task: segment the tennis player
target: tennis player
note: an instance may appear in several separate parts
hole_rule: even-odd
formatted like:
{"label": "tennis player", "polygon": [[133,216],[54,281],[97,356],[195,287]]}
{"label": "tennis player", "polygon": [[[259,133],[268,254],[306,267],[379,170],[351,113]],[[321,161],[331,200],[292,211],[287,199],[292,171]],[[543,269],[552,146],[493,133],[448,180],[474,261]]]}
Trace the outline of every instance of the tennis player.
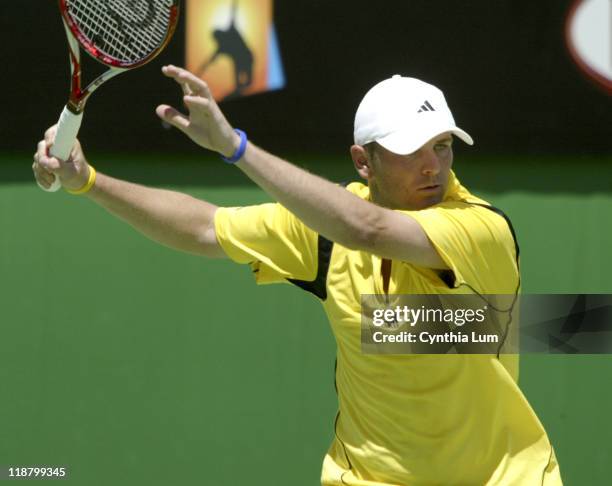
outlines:
{"label": "tennis player", "polygon": [[56,128],[49,129],[38,146],[33,167],[38,183],[49,186],[53,172],[69,192],[83,194],[152,239],[179,250],[251,264],[257,283],[290,282],[318,296],[326,312],[337,342],[336,379],[339,405],[334,438],[323,462],[322,485],[398,486],[417,485],[560,485],[561,479],[555,454],[544,429],[517,384],[518,364],[510,355],[362,355],[360,335],[360,294],[515,294],[519,288],[518,248],[509,219],[463,187],[452,170],[454,136],[471,145],[473,139],[456,125],[440,89],[416,79],[394,76],[375,85],[364,97],[355,116],[354,141],[350,153],[358,174],[367,182],[340,187],[270,154],[250,142],[244,132],[233,130],[214,101],[206,84],[188,71],[167,65],[162,72],[182,86],[188,115],[162,104],[156,114],[205,148],[216,152],[243,172],[278,202],[239,208],[221,208],[183,194],[132,184],[98,173],[88,163],[78,142],[67,162],[47,156]]}

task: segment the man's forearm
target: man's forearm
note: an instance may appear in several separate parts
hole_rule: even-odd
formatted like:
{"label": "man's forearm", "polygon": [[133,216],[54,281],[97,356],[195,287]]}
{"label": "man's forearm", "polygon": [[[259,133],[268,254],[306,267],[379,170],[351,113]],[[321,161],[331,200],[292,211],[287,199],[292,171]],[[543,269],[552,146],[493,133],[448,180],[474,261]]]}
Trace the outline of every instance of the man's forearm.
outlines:
{"label": "man's forearm", "polygon": [[191,253],[213,257],[223,257],[224,254],[216,242],[214,234],[214,216],[217,206],[177,192],[151,188],[115,179],[98,173],[95,185],[88,194],[89,198],[151,239],[171,248]]}
{"label": "man's forearm", "polygon": [[377,224],[378,208],[331,182],[303,170],[267,152],[249,142],[244,157],[236,164],[244,173],[275,199],[292,212],[309,227],[328,238],[349,248],[362,249],[369,247],[371,236]]}

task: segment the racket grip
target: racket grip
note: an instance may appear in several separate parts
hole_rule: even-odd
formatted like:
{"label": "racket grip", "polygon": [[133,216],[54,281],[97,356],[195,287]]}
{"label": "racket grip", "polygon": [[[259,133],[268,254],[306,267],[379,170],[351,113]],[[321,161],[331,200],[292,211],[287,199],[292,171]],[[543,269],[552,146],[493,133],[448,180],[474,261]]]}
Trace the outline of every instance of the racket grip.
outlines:
{"label": "racket grip", "polygon": [[[50,155],[64,161],[68,160],[77,137],[82,122],[83,112],[76,114],[65,107],[59,119],[57,130],[54,143],[50,150]],[[55,192],[60,189],[61,185],[59,180],[56,176],[54,181],[48,189],[38,185],[44,190],[48,192]]]}

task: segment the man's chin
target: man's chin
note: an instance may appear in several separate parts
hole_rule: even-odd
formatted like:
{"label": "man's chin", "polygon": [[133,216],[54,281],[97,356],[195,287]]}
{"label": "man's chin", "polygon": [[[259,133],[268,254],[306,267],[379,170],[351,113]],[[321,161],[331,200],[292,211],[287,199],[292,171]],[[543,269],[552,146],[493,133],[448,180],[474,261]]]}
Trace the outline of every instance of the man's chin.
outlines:
{"label": "man's chin", "polygon": [[419,191],[419,190],[410,194],[405,194],[406,198],[400,201],[398,198],[396,201],[387,201],[385,205],[382,201],[376,203],[389,209],[406,210],[419,210],[426,209],[442,202],[444,198],[445,189],[442,185],[434,190]]}
{"label": "man's chin", "polygon": [[443,201],[444,192],[443,188],[439,188],[438,190],[434,191],[427,191],[432,193],[430,194],[419,194],[419,198],[413,201],[413,208],[416,210],[420,210],[425,209],[438,204]]}

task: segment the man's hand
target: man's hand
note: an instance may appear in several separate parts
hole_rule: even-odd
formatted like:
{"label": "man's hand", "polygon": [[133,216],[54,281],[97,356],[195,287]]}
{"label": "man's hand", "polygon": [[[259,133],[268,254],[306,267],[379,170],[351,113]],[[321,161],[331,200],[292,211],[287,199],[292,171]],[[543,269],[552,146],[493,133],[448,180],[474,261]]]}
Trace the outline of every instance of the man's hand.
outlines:
{"label": "man's hand", "polygon": [[183,132],[197,144],[205,148],[219,153],[226,157],[233,155],[240,144],[240,138],[233,130],[214,100],[206,83],[187,70],[170,65],[162,68],[163,74],[175,80],[182,88],[184,94],[183,101],[189,112],[188,116],[167,105],[159,105],[155,111],[160,118]]}
{"label": "man's hand", "polygon": [[58,126],[53,126],[45,132],[44,140],[42,140],[38,143],[37,150],[34,156],[34,162],[32,166],[37,182],[43,187],[48,189],[54,181],[54,177],[59,177],[60,181],[65,189],[72,190],[77,190],[83,187],[87,183],[89,175],[89,166],[82,151],[80,143],[76,141],[68,161],[63,161],[50,155],[50,149],[53,144]]}

